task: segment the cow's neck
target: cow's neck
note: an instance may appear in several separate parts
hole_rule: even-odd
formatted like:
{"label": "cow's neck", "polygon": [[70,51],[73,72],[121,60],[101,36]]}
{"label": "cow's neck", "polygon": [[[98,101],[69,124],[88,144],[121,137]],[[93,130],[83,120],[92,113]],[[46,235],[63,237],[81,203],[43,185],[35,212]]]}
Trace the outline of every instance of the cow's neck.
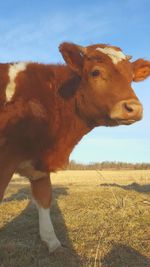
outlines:
{"label": "cow's neck", "polygon": [[[74,147],[82,138],[86,134],[92,129],[87,124],[77,113],[76,106],[76,92],[80,84],[80,78],[77,76],[72,74],[68,68],[64,66],[64,70],[62,72],[62,65],[60,68],[60,72],[61,73],[56,73],[60,79],[56,79],[57,85],[56,83],[58,101],[57,112],[57,116],[55,117],[55,121],[57,124],[57,131],[55,134],[54,145],[46,152],[45,157],[44,163],[48,166],[49,170],[55,170],[61,168],[68,162],[69,156],[72,151]],[[59,72],[59,68],[56,70]]]}

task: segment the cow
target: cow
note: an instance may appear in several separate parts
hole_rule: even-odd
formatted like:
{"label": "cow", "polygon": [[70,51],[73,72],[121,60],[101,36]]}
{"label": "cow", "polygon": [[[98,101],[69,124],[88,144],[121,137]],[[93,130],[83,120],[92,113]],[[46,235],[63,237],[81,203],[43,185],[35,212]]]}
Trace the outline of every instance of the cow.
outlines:
{"label": "cow", "polygon": [[84,47],[76,44],[64,42],[58,47],[66,64],[44,64],[28,62],[8,63],[4,63],[0,64],[0,199],[2,200],[5,190],[13,174],[17,172],[29,178],[31,184],[32,194],[35,203],[39,214],[39,230],[41,238],[47,245],[50,253],[62,246],[56,235],[50,217],[50,206],[52,198],[52,191],[50,179],[50,173],[63,168],[68,161],[69,156],[75,146],[81,139],[85,135],[94,128],[100,126],[108,126],[129,125],[142,119],[143,109],[141,104],[134,92],[131,86],[132,81],[138,82],[147,78],[150,74],[150,62],[141,58],[131,63],[131,57],[124,54],[122,50],[118,47],[104,44],[97,44]]}

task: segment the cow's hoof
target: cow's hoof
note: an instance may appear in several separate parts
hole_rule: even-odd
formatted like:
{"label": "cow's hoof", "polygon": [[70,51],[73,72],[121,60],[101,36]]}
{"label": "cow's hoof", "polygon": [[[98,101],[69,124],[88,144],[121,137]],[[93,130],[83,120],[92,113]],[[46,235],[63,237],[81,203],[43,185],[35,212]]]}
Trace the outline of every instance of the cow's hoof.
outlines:
{"label": "cow's hoof", "polygon": [[67,249],[68,248],[62,245],[60,245],[60,246],[56,248],[53,252],[51,252],[49,253],[54,255],[57,254],[55,255],[61,254],[59,255],[66,253],[68,253],[69,250]]}
{"label": "cow's hoof", "polygon": [[50,254],[51,253],[53,253],[58,250],[62,248],[61,244],[58,239],[57,241],[54,242],[56,243],[50,243],[48,246]]}

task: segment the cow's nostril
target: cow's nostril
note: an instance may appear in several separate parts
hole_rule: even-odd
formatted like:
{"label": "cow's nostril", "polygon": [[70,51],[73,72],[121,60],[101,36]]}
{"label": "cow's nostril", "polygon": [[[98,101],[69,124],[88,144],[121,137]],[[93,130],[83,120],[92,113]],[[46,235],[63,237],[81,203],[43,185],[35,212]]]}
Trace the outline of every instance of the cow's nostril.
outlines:
{"label": "cow's nostril", "polygon": [[130,106],[132,105],[128,103],[124,103],[124,107],[126,111],[130,113],[134,112],[134,110],[133,106]]}

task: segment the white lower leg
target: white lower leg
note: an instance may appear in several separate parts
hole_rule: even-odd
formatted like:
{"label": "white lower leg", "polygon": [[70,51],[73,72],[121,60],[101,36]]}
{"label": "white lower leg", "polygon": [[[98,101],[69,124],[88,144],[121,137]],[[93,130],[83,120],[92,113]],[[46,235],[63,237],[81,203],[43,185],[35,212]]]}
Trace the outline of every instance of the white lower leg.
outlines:
{"label": "white lower leg", "polygon": [[53,226],[51,221],[50,214],[50,208],[46,209],[38,205],[37,204],[39,215],[39,228],[40,234],[42,241],[44,241],[48,246],[50,252],[52,252],[56,249],[61,246],[61,245],[55,234]]}

